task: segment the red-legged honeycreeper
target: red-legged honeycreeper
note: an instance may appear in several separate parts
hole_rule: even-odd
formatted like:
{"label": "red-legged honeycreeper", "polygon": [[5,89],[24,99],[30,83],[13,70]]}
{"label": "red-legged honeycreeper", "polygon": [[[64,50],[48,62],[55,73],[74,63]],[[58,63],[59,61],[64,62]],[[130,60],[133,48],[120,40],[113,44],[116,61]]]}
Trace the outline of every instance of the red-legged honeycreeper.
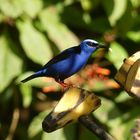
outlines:
{"label": "red-legged honeycreeper", "polygon": [[100,45],[97,41],[89,39],[85,39],[85,40],[81,42],[79,46],[72,47],[65,50],[53,58],[38,71],[36,72],[32,75],[21,81],[22,82],[26,82],[32,79],[39,77],[53,77],[56,81],[57,82],[61,84],[62,86],[66,86],[66,84],[64,82],[65,79],[71,76],[76,73],[81,69],[84,67],[88,60],[88,59],[91,55],[93,53],[99,48],[105,48],[105,46],[101,44]]}

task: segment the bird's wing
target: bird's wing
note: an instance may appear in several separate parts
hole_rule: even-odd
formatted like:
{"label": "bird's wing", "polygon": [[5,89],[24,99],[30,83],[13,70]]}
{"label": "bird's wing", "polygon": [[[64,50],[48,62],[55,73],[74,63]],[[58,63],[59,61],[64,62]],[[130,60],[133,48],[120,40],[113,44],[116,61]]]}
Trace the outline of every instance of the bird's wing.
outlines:
{"label": "bird's wing", "polygon": [[43,69],[50,66],[51,65],[58,62],[68,58],[69,57],[74,54],[77,54],[81,52],[81,50],[80,46],[74,46],[76,47],[69,48],[65,50],[50,60],[49,62],[45,64],[42,68]]}

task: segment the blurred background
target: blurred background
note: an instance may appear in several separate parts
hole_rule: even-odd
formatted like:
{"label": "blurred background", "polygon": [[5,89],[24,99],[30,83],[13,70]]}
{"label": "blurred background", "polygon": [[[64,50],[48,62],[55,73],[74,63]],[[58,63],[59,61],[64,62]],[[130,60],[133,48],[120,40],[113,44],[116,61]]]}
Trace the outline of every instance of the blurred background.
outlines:
{"label": "blurred background", "polygon": [[103,49],[95,53],[89,60],[87,65],[83,70],[66,80],[66,83],[72,84],[88,90],[92,91],[102,99],[102,106],[93,113],[94,120],[110,133],[118,140],[138,140],[138,134],[140,130],[140,121],[138,121],[140,100],[129,97],[128,95],[113,79],[117,71],[123,63],[123,59],[140,50],[140,0],[63,0],[65,1],[57,0],[0,0],[0,139],[3,140],[58,140],[92,140],[90,139],[98,140],[98,138],[78,123],[73,124],[49,134],[42,131],[42,122],[44,118],[53,108],[62,95],[61,88],[52,78],[38,78],[24,84],[19,81],[37,70],[54,56],[65,49],[74,46],[79,45],[80,41],[87,38],[93,39],[106,44],[112,49],[112,53]]}

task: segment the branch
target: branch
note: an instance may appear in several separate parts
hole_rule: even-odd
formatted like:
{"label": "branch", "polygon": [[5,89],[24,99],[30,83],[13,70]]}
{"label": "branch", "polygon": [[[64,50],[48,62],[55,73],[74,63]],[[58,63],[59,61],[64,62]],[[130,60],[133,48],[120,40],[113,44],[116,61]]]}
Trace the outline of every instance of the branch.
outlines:
{"label": "branch", "polygon": [[115,140],[113,137],[102,128],[94,122],[93,121],[89,116],[82,116],[79,118],[79,122],[82,124],[93,133],[99,138],[102,140]]}

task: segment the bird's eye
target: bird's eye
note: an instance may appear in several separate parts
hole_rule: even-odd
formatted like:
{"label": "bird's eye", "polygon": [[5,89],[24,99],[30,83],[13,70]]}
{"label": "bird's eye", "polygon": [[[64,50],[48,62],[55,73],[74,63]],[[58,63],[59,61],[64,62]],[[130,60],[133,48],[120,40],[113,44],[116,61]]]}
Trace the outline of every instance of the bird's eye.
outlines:
{"label": "bird's eye", "polygon": [[98,44],[99,43],[93,42],[87,42],[86,44],[91,47],[96,47]]}

